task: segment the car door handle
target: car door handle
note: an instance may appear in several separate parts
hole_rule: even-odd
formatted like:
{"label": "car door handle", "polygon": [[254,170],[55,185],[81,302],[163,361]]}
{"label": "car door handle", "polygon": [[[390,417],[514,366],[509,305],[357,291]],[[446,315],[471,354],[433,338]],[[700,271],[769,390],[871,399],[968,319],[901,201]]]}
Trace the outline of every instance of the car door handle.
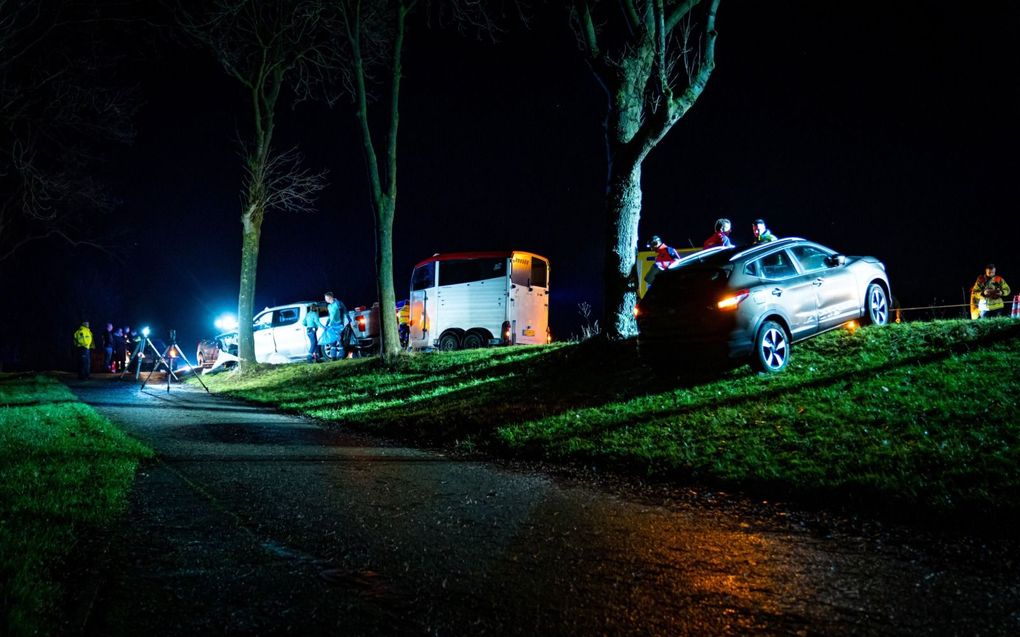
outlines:
{"label": "car door handle", "polygon": [[815,279],[812,283],[812,285],[817,286],[823,285],[824,279],[820,277]]}
{"label": "car door handle", "polygon": [[782,289],[777,287],[778,288],[773,289],[771,293],[775,296],[778,297],[782,295]]}

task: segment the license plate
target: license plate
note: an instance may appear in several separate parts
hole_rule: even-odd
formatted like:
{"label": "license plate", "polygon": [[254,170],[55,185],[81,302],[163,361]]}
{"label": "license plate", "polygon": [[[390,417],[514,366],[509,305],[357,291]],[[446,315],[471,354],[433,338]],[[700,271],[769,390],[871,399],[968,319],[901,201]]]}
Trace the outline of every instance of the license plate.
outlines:
{"label": "license plate", "polygon": [[532,337],[535,336],[535,330],[533,329],[526,329],[524,330],[523,331],[523,335]]}

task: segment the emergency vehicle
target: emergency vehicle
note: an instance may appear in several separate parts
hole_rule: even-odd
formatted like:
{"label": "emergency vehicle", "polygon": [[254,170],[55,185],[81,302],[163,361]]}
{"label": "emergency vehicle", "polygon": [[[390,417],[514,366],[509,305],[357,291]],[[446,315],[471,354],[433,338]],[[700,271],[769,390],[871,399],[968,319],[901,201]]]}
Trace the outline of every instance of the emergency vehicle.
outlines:
{"label": "emergency vehicle", "polygon": [[409,342],[411,348],[450,350],[477,348],[498,344],[543,344],[549,341],[548,317],[549,305],[549,260],[534,253],[520,251],[436,253],[416,265],[412,274],[410,292]]}

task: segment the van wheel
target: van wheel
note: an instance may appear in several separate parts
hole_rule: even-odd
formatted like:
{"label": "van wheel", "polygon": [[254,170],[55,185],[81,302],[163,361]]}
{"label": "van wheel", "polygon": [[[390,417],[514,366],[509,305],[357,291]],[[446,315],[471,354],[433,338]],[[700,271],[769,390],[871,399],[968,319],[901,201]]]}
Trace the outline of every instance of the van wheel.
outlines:
{"label": "van wheel", "polygon": [[453,351],[461,348],[461,343],[458,333],[450,331],[443,334],[440,337],[437,344],[437,348],[442,351]]}
{"label": "van wheel", "polygon": [[791,346],[785,331],[781,325],[772,321],[765,321],[759,330],[754,343],[754,350],[751,361],[752,368],[760,372],[773,373],[782,371],[788,363],[791,350]]}
{"label": "van wheel", "polygon": [[474,349],[484,347],[488,341],[483,334],[477,331],[472,330],[465,335],[462,341],[462,347],[465,349]]}

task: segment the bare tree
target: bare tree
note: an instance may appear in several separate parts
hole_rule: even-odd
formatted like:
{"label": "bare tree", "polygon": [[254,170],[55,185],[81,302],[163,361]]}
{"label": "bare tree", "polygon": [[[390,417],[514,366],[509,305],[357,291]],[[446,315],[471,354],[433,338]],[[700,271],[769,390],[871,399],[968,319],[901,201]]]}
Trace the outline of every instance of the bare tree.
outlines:
{"label": "bare tree", "polygon": [[[451,0],[431,2],[424,0],[336,0],[337,23],[347,63],[344,67],[343,86],[354,100],[368,172],[370,195],[375,217],[377,291],[381,310],[381,355],[386,360],[393,360],[399,353],[400,347],[395,312],[395,295],[393,281],[393,228],[397,197],[397,159],[399,119],[399,103],[405,42],[410,18],[417,9],[431,21],[463,31],[492,36],[498,31],[491,17],[493,3],[480,0]],[[379,92],[387,92],[389,100],[384,126],[382,155],[378,152],[370,124],[369,106]],[[375,81],[377,77],[386,77],[387,82]]]}
{"label": "bare tree", "polygon": [[252,322],[261,231],[265,214],[274,210],[311,211],[316,194],[324,187],[324,174],[301,169],[299,156],[295,150],[280,152],[273,148],[277,109],[282,91],[289,87],[300,101],[332,69],[335,61],[333,51],[323,39],[326,34],[322,3],[314,0],[300,0],[265,2],[258,0],[215,0],[207,3],[204,13],[194,14],[179,8],[179,22],[187,33],[214,53],[225,72],[238,81],[248,94],[252,120],[251,138],[241,144],[245,174],[241,192],[242,255],[238,302],[239,332],[239,355],[243,366],[255,361]]}
{"label": "bare tree", "polygon": [[[58,237],[73,245],[86,244],[103,247],[90,231],[90,220],[113,207],[114,198],[93,174],[103,155],[98,149],[111,143],[129,143],[134,136],[129,122],[137,104],[132,91],[110,84],[110,68],[117,58],[104,49],[102,27],[111,17],[90,12],[80,3],[46,0],[31,3],[0,0],[0,263],[31,242],[48,237]],[[92,37],[82,36],[81,29],[87,23]]]}
{"label": "bare tree", "polygon": [[574,0],[570,18],[581,50],[608,100],[605,130],[608,159],[606,268],[604,282],[606,328],[611,337],[626,337],[636,333],[634,314],[637,286],[635,263],[642,196],[641,169],[643,160],[697,101],[715,67],[715,23],[719,0]]}

